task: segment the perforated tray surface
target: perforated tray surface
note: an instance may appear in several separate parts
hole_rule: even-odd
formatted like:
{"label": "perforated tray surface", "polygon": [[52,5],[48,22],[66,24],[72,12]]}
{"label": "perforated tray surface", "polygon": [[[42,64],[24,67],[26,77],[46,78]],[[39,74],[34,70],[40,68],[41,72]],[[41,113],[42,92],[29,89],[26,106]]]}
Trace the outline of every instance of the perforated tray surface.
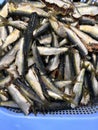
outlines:
{"label": "perforated tray surface", "polygon": [[[84,106],[72,109],[62,110],[50,112],[46,112],[45,116],[46,115],[48,114],[55,115],[75,115],[88,114],[93,114],[98,112],[98,106],[97,105],[89,106],[91,105],[87,106]],[[8,110],[14,113],[19,113],[17,114],[22,113],[20,109],[8,108],[7,107]],[[40,114],[40,112],[37,113]]]}
{"label": "perforated tray surface", "polygon": [[48,112],[44,115],[40,113],[36,114],[38,115],[36,116],[32,114],[26,116],[18,109],[6,108],[0,108],[0,130],[41,130],[39,129],[44,130],[98,130],[98,104],[94,104],[96,105],[89,106],[85,106],[73,109],[65,110],[60,111]]}

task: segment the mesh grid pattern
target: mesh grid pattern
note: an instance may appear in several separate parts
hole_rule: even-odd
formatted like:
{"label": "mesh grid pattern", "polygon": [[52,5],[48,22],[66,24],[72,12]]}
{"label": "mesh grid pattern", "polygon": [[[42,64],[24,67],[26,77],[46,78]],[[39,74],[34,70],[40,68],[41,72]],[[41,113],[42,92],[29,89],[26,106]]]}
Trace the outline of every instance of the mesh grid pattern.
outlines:
{"label": "mesh grid pattern", "polygon": [[[72,109],[65,110],[55,111],[51,112],[47,112],[46,114],[59,115],[65,115],[63,114],[70,115],[78,115],[89,114],[93,114],[98,112],[98,105],[94,105],[92,106],[84,106]],[[15,107],[15,109],[11,108],[7,108],[8,110],[16,113],[21,113],[21,110],[20,109],[16,109]],[[40,112],[39,113],[40,115]]]}

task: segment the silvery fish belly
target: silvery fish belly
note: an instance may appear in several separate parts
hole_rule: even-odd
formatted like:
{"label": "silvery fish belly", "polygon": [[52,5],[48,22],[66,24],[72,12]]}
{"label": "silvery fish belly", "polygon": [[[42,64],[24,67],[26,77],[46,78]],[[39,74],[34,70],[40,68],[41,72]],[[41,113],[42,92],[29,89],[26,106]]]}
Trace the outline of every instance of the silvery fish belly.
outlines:
{"label": "silvery fish belly", "polygon": [[0,6],[0,106],[8,108],[20,109],[25,115],[32,113],[36,115],[40,112],[40,113],[44,114],[49,111],[54,111],[70,109],[85,106],[90,104],[94,104],[94,102],[98,97],[98,1],[88,0],[83,0],[77,2],[73,0],[38,0],[34,1],[30,0],[5,0],[7,1]]}

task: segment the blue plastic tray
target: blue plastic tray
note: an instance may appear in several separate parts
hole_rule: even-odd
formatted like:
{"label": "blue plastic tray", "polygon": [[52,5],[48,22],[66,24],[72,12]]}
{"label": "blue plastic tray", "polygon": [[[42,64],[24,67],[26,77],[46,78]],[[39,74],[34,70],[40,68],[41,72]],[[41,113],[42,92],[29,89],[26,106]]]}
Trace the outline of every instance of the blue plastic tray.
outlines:
{"label": "blue plastic tray", "polygon": [[76,109],[63,111],[56,112],[52,112],[45,115],[39,114],[36,116],[32,114],[28,115],[30,116],[25,116],[24,114],[20,113],[18,113],[18,110],[12,110],[14,109],[9,110],[5,108],[0,108],[0,130],[98,130],[98,106],[96,105],[97,106],[81,107]]}

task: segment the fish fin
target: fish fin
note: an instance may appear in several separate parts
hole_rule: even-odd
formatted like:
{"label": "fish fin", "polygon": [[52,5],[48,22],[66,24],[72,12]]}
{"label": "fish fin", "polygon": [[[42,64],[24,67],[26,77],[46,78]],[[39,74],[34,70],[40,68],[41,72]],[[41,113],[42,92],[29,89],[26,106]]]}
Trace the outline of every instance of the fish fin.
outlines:
{"label": "fish fin", "polygon": [[0,26],[3,26],[8,24],[9,23],[7,19],[1,16],[0,17]]}

